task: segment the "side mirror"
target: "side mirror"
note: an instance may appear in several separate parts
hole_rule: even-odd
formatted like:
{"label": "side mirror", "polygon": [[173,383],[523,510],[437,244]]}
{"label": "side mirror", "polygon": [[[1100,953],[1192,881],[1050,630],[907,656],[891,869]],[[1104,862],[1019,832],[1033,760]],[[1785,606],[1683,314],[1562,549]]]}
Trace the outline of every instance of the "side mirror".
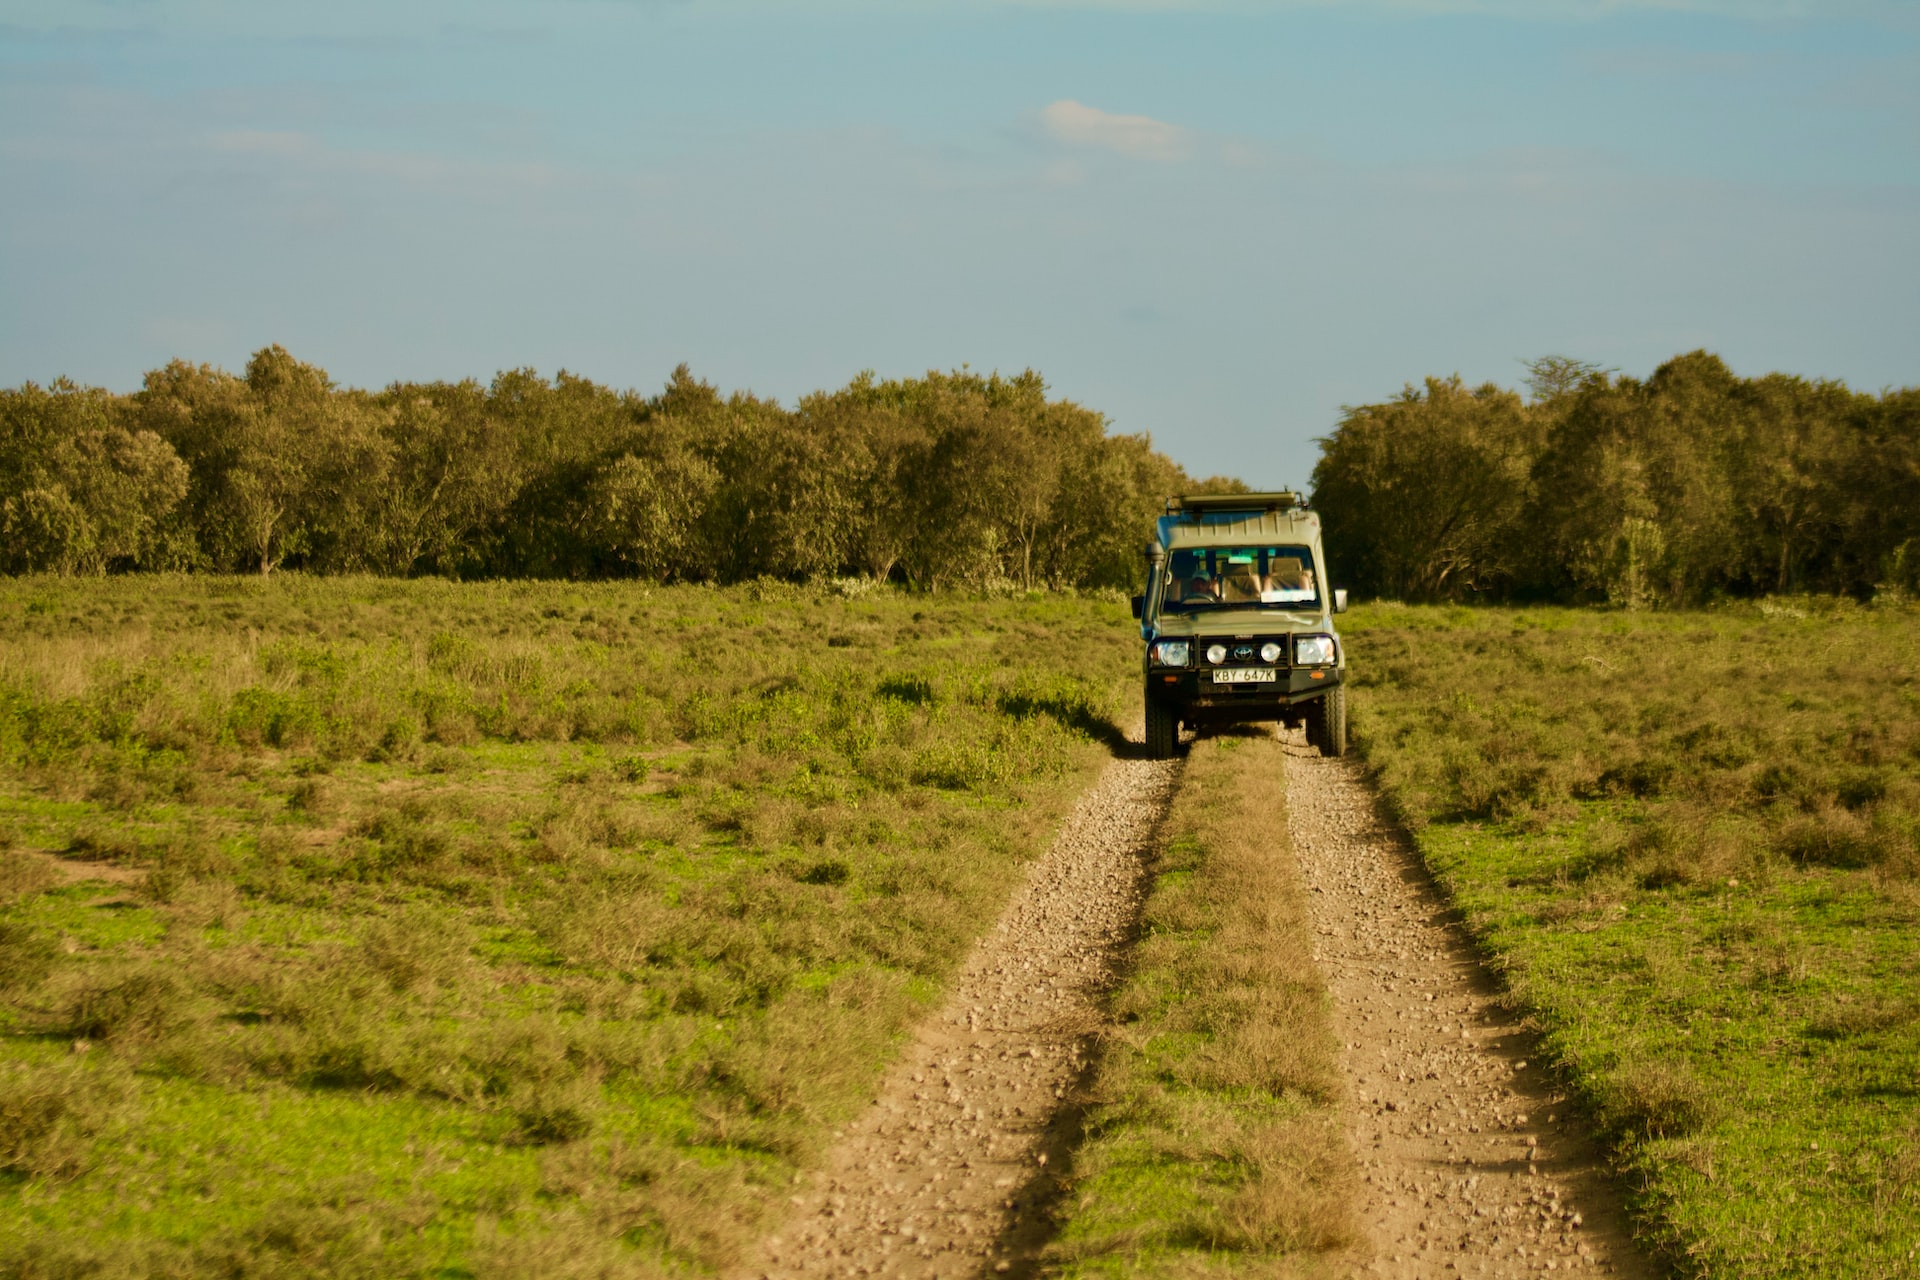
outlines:
{"label": "side mirror", "polygon": [[1143,619],[1145,595],[1134,595],[1131,599],[1132,616],[1137,620]]}
{"label": "side mirror", "polygon": [[1333,594],[1333,613],[1344,613],[1348,607],[1348,590],[1343,588],[1335,588]]}

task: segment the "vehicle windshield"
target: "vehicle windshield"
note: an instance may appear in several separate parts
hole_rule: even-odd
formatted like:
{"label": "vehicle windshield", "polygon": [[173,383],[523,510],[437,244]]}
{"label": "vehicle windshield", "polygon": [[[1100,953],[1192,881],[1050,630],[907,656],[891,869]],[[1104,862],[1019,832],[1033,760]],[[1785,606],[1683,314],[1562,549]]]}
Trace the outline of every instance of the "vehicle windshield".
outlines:
{"label": "vehicle windshield", "polygon": [[1251,607],[1317,607],[1319,601],[1311,551],[1305,546],[1259,545],[1177,549],[1167,558],[1162,594],[1162,611],[1172,613],[1185,613],[1214,608]]}

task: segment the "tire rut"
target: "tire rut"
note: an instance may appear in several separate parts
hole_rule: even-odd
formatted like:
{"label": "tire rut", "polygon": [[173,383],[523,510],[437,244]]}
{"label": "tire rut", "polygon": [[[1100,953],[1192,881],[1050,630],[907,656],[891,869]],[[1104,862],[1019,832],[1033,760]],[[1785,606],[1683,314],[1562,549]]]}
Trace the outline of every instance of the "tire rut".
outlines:
{"label": "tire rut", "polygon": [[1327,981],[1352,1104],[1350,1132],[1364,1181],[1359,1216],[1371,1236],[1372,1254],[1362,1271],[1394,1277],[1514,1277],[1561,1270],[1640,1278],[1656,1274],[1632,1240],[1620,1196],[1571,1107],[1533,1057],[1533,1037],[1503,1005],[1493,982],[1403,834],[1383,817],[1357,763],[1322,758],[1293,735],[1287,761],[1290,831],[1308,893],[1316,959]]}
{"label": "tire rut", "polygon": [[839,1133],[821,1171],[795,1196],[786,1227],[764,1241],[744,1274],[769,1277],[889,1275],[932,1278],[1028,1271],[1052,1232],[1045,1210],[1057,1193],[1056,1176],[1078,1136],[1078,1119],[1066,1101],[1088,1068],[1089,1046],[1105,1020],[1103,1005],[1142,904],[1144,871],[1155,832],[1171,801],[1179,764],[1125,758],[1113,760],[1073,810],[1047,854],[1034,865],[993,930],[977,943],[945,1001],[886,1075],[873,1104]]}

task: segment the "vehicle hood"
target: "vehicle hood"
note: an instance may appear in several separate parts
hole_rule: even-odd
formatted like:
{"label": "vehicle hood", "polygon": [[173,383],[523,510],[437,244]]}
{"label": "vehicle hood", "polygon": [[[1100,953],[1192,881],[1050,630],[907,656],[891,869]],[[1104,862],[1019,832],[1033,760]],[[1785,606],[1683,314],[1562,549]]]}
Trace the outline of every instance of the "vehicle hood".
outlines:
{"label": "vehicle hood", "polygon": [[1222,610],[1189,615],[1160,615],[1153,627],[1155,638],[1204,637],[1228,637],[1268,633],[1312,631],[1334,633],[1331,617],[1323,613],[1274,610]]}

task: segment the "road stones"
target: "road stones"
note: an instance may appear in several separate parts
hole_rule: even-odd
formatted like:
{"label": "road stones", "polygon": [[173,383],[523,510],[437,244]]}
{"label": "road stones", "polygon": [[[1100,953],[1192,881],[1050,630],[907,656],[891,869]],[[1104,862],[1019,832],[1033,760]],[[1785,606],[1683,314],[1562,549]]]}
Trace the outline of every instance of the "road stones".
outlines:
{"label": "road stones", "polygon": [[1289,749],[1289,820],[1312,914],[1318,960],[1333,999],[1352,1105],[1351,1138],[1363,1166],[1365,1203],[1360,1216],[1372,1231],[1372,1257],[1359,1261],[1363,1275],[1517,1277],[1552,1271],[1629,1276],[1651,1274],[1628,1236],[1617,1196],[1594,1152],[1555,1111],[1544,1127],[1534,1122],[1556,1102],[1546,1078],[1520,1055],[1527,1038],[1497,1001],[1494,987],[1428,883],[1415,853],[1376,813],[1373,795],[1352,761],[1325,759],[1297,741]]}
{"label": "road stones", "polygon": [[1178,766],[1174,763],[1116,759],[1077,805],[1047,856],[1034,866],[995,928],[976,946],[943,1006],[891,1070],[875,1103],[843,1131],[814,1186],[797,1197],[789,1226],[765,1244],[744,1274],[773,1277],[849,1276],[954,1277],[1008,1271],[1033,1255],[1047,1239],[1043,1208],[1072,1135],[1058,1113],[1087,1066],[1087,1044],[1104,1019],[1100,998],[1111,988],[1120,948],[1137,919],[1150,840],[1171,799]]}

